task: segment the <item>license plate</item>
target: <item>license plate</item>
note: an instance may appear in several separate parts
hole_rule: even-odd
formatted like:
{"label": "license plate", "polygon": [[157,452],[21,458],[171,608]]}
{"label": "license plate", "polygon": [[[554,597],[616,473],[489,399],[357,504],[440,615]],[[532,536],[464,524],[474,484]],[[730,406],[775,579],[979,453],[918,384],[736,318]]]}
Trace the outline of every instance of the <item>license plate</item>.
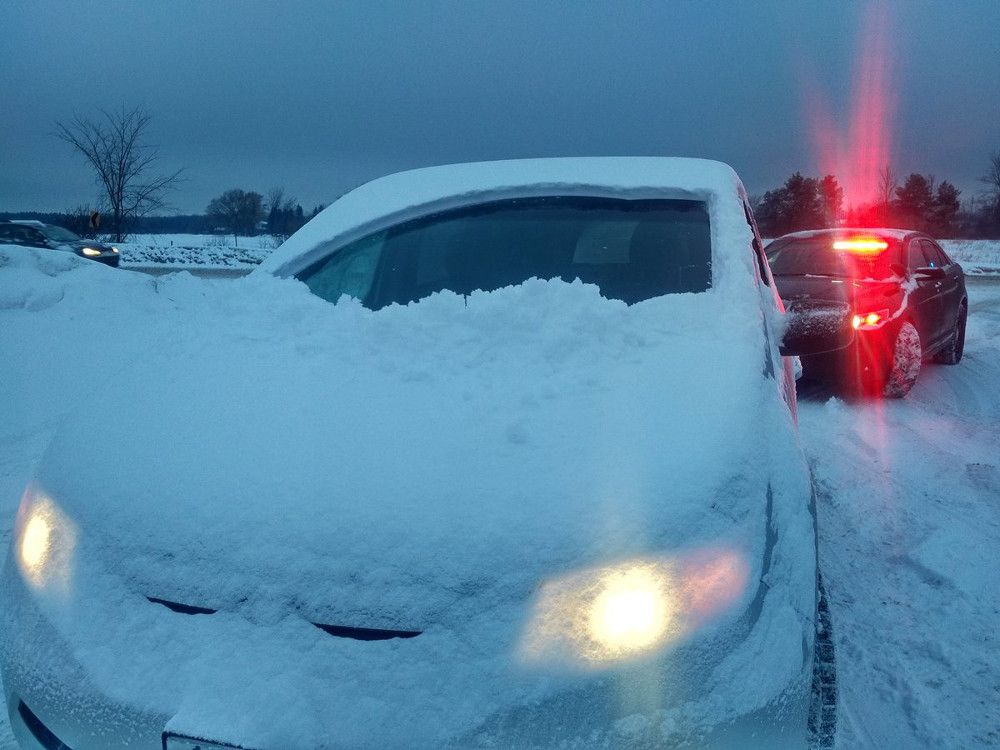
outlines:
{"label": "license plate", "polygon": [[163,739],[164,745],[164,750],[253,750],[242,746],[215,742],[202,739],[172,734],[165,734]]}

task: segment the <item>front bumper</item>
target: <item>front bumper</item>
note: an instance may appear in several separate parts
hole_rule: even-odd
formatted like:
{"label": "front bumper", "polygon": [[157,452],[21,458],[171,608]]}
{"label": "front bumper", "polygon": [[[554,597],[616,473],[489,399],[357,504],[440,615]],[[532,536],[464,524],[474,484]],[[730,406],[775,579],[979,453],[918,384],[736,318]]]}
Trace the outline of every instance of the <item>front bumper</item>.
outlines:
{"label": "front bumper", "polygon": [[[284,656],[274,659],[252,644],[253,630],[267,630],[247,622],[232,630],[233,621],[179,614],[151,604],[150,630],[162,631],[156,635],[138,631],[132,644],[104,624],[126,613],[90,604],[75,616],[92,616],[102,623],[79,642],[68,643],[25,583],[12,559],[7,562],[1,593],[2,630],[7,636],[0,648],[0,662],[12,731],[24,750],[164,750],[167,733],[203,737],[221,747],[240,747],[255,750],[338,748],[506,747],[541,748],[561,744],[552,738],[571,738],[565,747],[587,747],[592,715],[621,698],[622,690],[639,691],[645,686],[634,676],[585,681],[587,689],[553,694],[533,705],[529,695],[521,695],[524,705],[462,733],[431,739],[412,728],[414,739],[407,740],[407,718],[434,716],[434,710],[460,711],[462,706],[433,706],[438,686],[425,684],[441,671],[442,658],[463,662],[460,682],[495,681],[500,675],[483,670],[446,635],[443,650],[421,646],[422,639],[371,644],[332,638],[305,623],[301,629],[315,646],[304,658],[325,661],[328,655],[355,657],[364,652],[373,669],[309,672],[295,661],[295,652],[277,639],[265,641]],[[722,727],[698,730],[697,746],[709,748],[801,748],[805,740],[810,664],[806,663],[789,686],[762,708],[732,718]],[[243,697],[240,684],[220,702],[221,683],[204,665],[221,654],[244,667],[243,682],[258,684]],[[402,680],[415,680],[411,705],[370,703],[382,685]],[[334,705],[312,693],[316,674],[348,684],[333,697],[346,693],[349,700]],[[180,664],[175,655],[153,654],[157,637],[189,644],[190,663]],[[359,718],[376,732],[373,716],[397,725],[378,738],[345,725]],[[108,661],[129,685],[146,684],[149,690],[133,689],[126,695],[108,683]],[[616,738],[607,747],[655,747],[633,735]],[[289,724],[289,712],[310,723],[301,734]],[[417,664],[422,671],[401,677],[393,672],[396,664],[401,673]],[[422,652],[417,661],[407,661],[407,651],[415,645]],[[549,734],[537,734],[539,719],[548,725]],[[256,671],[262,655],[271,661]],[[286,662],[292,677],[280,672]],[[383,653],[372,659],[374,648]]]}
{"label": "front bumper", "polygon": [[881,390],[892,361],[892,347],[898,326],[891,323],[878,329],[869,331],[858,331],[850,345],[835,350],[801,357],[804,378],[833,383],[860,391]]}
{"label": "front bumper", "polygon": [[[151,750],[162,747],[162,728],[169,717],[165,714],[124,704],[109,697],[93,684],[70,647],[33,602],[12,560],[8,560],[4,573],[0,627],[6,636],[0,648],[0,667],[12,733],[22,750],[121,750],[126,747]],[[53,744],[51,738],[56,738],[60,744]]]}

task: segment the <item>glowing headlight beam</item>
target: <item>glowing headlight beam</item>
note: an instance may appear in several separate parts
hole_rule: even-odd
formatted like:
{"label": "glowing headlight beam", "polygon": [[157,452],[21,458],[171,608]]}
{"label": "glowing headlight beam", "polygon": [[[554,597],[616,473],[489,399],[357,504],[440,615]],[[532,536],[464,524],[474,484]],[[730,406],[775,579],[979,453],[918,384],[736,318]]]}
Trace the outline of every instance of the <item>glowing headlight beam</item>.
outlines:
{"label": "glowing headlight beam", "polygon": [[519,657],[527,664],[562,664],[575,667],[596,668],[641,657],[669,647],[723,614],[744,596],[749,582],[749,569],[744,555],[734,550],[714,547],[681,553],[671,557],[636,559],[570,573],[542,583],[519,643]]}
{"label": "glowing headlight beam", "polygon": [[16,558],[24,578],[33,587],[40,590],[53,586],[64,587],[69,584],[77,533],[75,526],[49,497],[34,487],[29,487],[24,496],[18,516],[18,534],[15,540]]}
{"label": "glowing headlight beam", "polygon": [[41,567],[48,555],[51,535],[51,528],[47,519],[39,515],[33,515],[26,524],[21,540],[20,549],[20,555],[22,563],[27,569],[37,569]]}
{"label": "glowing headlight beam", "polygon": [[654,645],[661,640],[666,629],[668,612],[663,576],[648,568],[633,568],[619,575],[608,576],[603,592],[595,599],[590,612],[590,629],[592,637],[610,650],[623,653],[639,651]]}

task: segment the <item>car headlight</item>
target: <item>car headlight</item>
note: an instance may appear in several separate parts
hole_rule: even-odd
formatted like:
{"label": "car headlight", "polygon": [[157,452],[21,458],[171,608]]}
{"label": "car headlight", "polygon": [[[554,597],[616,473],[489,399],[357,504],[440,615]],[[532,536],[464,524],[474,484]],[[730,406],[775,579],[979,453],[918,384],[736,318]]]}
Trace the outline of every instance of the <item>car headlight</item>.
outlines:
{"label": "car headlight", "polygon": [[735,551],[711,549],[672,558],[640,559],[570,574],[542,584],[520,643],[520,657],[527,663],[561,662],[596,667],[637,657],[663,648],[679,640],[725,611],[744,594],[747,586],[749,571],[744,557]]}
{"label": "car headlight", "polygon": [[119,254],[120,250],[116,247],[111,247],[111,252],[117,254]]}
{"label": "car headlight", "polygon": [[97,249],[88,247],[83,247],[82,252],[85,256],[92,257],[101,255],[101,251]]}
{"label": "car headlight", "polygon": [[70,584],[73,556],[77,536],[76,527],[50,497],[32,484],[25,492],[19,509],[14,543],[17,562],[24,578],[33,588],[66,587]]}

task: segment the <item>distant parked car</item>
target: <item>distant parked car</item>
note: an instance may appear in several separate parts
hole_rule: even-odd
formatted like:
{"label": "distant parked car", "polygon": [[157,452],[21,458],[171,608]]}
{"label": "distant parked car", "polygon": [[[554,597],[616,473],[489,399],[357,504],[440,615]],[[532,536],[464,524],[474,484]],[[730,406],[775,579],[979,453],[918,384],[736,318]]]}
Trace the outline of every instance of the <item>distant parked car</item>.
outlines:
{"label": "distant parked car", "polygon": [[895,398],[904,397],[914,385],[924,359],[954,365],[963,358],[968,303],[963,270],[928,236],[914,231],[883,229],[831,229],[790,234],[775,240],[765,249],[778,290],[787,307],[799,314],[791,318],[794,328],[786,334],[785,343],[803,355],[804,375],[834,380],[849,386]]}
{"label": "distant parked car", "polygon": [[118,248],[105,243],[85,239],[71,231],[59,226],[31,220],[14,220],[0,223],[0,244],[10,244],[68,252],[115,267],[119,265],[120,256]]}

